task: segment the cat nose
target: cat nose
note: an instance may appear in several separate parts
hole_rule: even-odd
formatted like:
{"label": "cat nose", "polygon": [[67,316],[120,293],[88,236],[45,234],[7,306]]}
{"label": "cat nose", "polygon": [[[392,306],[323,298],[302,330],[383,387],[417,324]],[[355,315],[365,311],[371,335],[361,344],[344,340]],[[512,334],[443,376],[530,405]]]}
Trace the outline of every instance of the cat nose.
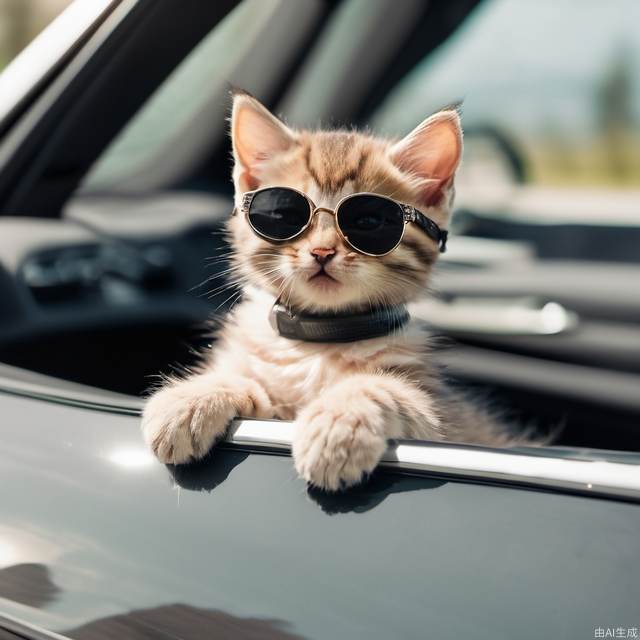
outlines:
{"label": "cat nose", "polygon": [[311,250],[311,254],[319,264],[323,265],[333,258],[336,252],[334,248],[321,247],[317,247]]}

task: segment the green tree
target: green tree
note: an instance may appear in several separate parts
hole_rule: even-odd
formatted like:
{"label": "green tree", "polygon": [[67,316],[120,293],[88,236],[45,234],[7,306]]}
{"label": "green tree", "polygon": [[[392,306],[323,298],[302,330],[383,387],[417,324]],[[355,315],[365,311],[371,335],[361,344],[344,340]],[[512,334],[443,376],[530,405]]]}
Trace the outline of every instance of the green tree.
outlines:
{"label": "green tree", "polygon": [[632,139],[634,128],[634,121],[632,105],[633,72],[629,47],[623,44],[612,58],[611,62],[602,79],[596,94],[596,114],[610,174],[613,180],[626,181],[630,176],[632,165],[629,150],[632,144]]}

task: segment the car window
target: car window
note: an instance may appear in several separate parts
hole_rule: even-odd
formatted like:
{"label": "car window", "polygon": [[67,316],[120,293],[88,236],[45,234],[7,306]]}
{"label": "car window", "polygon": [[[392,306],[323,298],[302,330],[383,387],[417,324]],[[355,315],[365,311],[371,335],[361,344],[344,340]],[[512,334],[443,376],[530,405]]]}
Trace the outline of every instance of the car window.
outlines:
{"label": "car window", "polygon": [[136,173],[141,172],[160,155],[183,130],[188,123],[205,108],[215,90],[216,83],[224,85],[229,77],[230,71],[252,46],[266,19],[273,14],[282,0],[245,0],[229,13],[185,59],[153,95],[109,146],[87,176],[82,189],[89,190],[106,189]]}
{"label": "car window", "polygon": [[600,1],[544,0],[528,3],[517,0],[491,0],[481,3],[452,37],[415,67],[386,98],[371,119],[372,128],[396,135],[408,131],[429,112],[461,99],[468,147],[463,170],[464,178],[486,186],[500,183],[513,163],[507,155],[490,152],[505,141],[523,162],[525,181],[540,187],[595,187],[629,191],[640,186],[640,4],[635,0]]}

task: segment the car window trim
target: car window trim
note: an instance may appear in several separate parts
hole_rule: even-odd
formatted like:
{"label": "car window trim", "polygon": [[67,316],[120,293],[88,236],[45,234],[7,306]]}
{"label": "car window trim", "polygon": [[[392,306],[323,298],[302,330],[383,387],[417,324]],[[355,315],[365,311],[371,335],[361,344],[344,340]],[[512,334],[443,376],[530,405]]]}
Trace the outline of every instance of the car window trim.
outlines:
{"label": "car window trim", "polygon": [[[591,457],[576,450],[544,447],[501,449],[461,443],[398,440],[391,442],[381,464],[382,468],[453,480],[487,483],[634,502],[640,502],[640,465],[631,461],[623,462]],[[274,420],[241,419],[234,421],[227,435],[226,443],[289,455],[294,434],[294,423]],[[635,454],[602,451],[597,453],[617,455],[619,459],[634,458]]]}
{"label": "car window trim", "polygon": [[0,614],[0,629],[16,637],[16,639],[33,640],[69,640],[68,636],[64,636],[57,633],[21,620],[4,612]]}
{"label": "car window trim", "polygon": [[[597,454],[573,449],[547,447],[500,449],[467,444],[401,440],[391,442],[380,466],[396,472],[426,475],[467,482],[488,483],[640,503],[640,465],[635,461],[637,454],[598,450]],[[87,409],[134,416],[140,416],[143,405],[143,399],[93,388],[0,364],[0,392]],[[285,421],[250,419],[244,418],[233,421],[222,446],[289,456],[294,434],[294,423]]]}
{"label": "car window trim", "polygon": [[115,10],[122,0],[75,0],[65,9],[12,60],[0,75],[0,137],[28,106],[60,72],[110,14]]}
{"label": "car window trim", "polygon": [[[37,215],[41,217],[58,217],[64,204],[77,186],[89,167],[140,106],[208,32],[237,5],[240,0],[219,0],[215,3],[203,3],[198,0],[185,0],[178,4],[170,0],[122,0],[62,71],[0,142],[0,215]],[[110,99],[124,83],[129,88],[125,100]]]}
{"label": "car window trim", "polygon": [[[318,35],[335,5],[317,0],[309,0],[291,5],[279,0],[272,8],[271,13],[252,25],[260,28],[259,37],[236,58],[226,73],[217,78],[213,77],[205,91],[207,96],[191,119],[165,139],[162,147],[135,167],[134,171],[115,179],[92,182],[92,173],[102,158],[89,170],[74,199],[78,196],[109,193],[134,193],[183,188],[193,180],[211,183],[212,176],[228,174],[227,129],[224,125],[228,116],[230,86],[246,87],[267,106],[271,105],[273,95],[277,96],[292,74],[302,63],[308,48]],[[256,59],[269,59],[271,73],[265,74],[263,68],[254,64]],[[135,113],[125,127],[134,121],[139,114]],[[108,146],[104,151],[105,156],[111,150]],[[211,126],[218,121],[219,126]],[[215,179],[216,187],[221,187]]]}

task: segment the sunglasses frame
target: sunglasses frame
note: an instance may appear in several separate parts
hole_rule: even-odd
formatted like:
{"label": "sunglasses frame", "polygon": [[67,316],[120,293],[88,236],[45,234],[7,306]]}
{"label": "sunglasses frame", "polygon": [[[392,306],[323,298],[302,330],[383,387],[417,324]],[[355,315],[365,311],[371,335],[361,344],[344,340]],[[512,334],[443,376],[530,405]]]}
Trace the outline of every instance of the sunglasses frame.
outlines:
{"label": "sunglasses frame", "polygon": [[[442,229],[433,221],[411,205],[397,201],[389,197],[371,192],[359,192],[345,196],[339,200],[334,209],[323,207],[317,207],[308,195],[294,188],[288,187],[279,187],[273,186],[245,192],[242,198],[240,210],[245,216],[250,227],[257,235],[272,243],[285,243],[300,237],[312,224],[316,214],[323,211],[333,215],[335,226],[342,240],[354,250],[361,254],[372,257],[383,257],[394,251],[401,243],[408,223],[415,223],[437,244],[441,253],[446,252],[446,246],[448,231]],[[377,254],[369,253],[354,246],[343,233],[338,222],[339,209],[344,202],[358,196],[374,196],[391,202],[400,208],[404,223],[401,235],[397,243],[388,252]],[[304,197],[309,206],[309,218],[307,222],[298,232],[287,238],[272,238],[261,232],[252,224],[249,214],[250,206],[255,195],[273,189],[284,189],[292,191]]]}

